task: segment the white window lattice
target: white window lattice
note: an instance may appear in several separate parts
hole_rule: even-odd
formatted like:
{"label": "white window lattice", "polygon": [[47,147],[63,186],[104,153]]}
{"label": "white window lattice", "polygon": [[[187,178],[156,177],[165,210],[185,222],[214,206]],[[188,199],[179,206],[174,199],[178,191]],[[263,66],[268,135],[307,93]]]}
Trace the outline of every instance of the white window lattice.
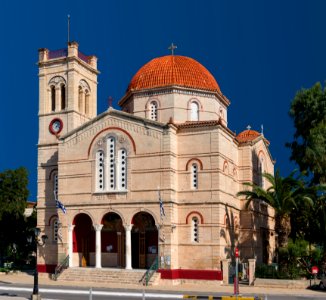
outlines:
{"label": "white window lattice", "polygon": [[199,119],[199,107],[197,103],[195,102],[191,102],[191,121],[198,121]]}
{"label": "white window lattice", "polygon": [[119,189],[123,190],[126,189],[126,178],[127,180],[126,173],[126,162],[127,164],[126,157],[127,159],[126,150],[124,149],[120,149],[118,152],[119,171]]}
{"label": "white window lattice", "polygon": [[97,151],[96,154],[96,191],[101,192],[124,191],[127,187],[127,150],[123,148],[117,148],[116,138],[111,136],[107,138],[106,143],[106,149]]}
{"label": "white window lattice", "polygon": [[199,240],[199,222],[197,217],[193,217],[192,220],[192,242],[197,242],[198,244]]}
{"label": "white window lattice", "polygon": [[155,102],[151,102],[150,105],[150,119],[153,120],[157,120],[157,103]]}
{"label": "white window lattice", "polygon": [[198,165],[194,163],[193,165],[192,163],[191,170],[191,187],[194,189],[198,189]]}
{"label": "white window lattice", "polygon": [[53,239],[54,241],[58,241],[58,226],[59,228],[58,223],[58,219],[55,219],[53,222]]}
{"label": "white window lattice", "polygon": [[55,199],[58,199],[58,174],[54,174],[53,179],[53,192],[54,190]]}
{"label": "white window lattice", "polygon": [[98,150],[96,154],[96,187],[97,191],[103,191],[104,189],[104,153],[102,150]]}

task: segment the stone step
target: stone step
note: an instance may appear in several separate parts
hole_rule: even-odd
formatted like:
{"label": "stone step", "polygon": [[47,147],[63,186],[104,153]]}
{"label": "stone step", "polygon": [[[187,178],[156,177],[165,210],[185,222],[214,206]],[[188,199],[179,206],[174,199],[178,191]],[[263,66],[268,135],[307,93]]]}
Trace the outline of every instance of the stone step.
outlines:
{"label": "stone step", "polygon": [[[95,282],[101,282],[121,284],[144,284],[140,281],[147,270],[135,270],[115,269],[111,269],[79,268],[68,268],[59,276],[58,281],[70,281]],[[160,273],[154,273],[148,285],[155,285],[159,283],[160,277]]]}

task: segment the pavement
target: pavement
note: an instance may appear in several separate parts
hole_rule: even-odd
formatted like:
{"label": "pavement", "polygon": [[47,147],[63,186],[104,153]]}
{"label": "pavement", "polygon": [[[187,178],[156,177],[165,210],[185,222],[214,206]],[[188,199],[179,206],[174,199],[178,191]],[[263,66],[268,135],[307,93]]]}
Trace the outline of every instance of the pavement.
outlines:
{"label": "pavement", "polygon": [[[53,281],[45,274],[39,274],[39,287],[42,288],[42,285],[53,286],[65,286],[74,289],[89,287],[100,289],[100,288],[129,290],[138,290],[153,291],[151,290],[166,292],[168,291],[181,293],[185,294],[198,293],[202,292],[206,294],[222,293],[226,295],[233,295],[233,285],[222,285],[219,281],[208,283],[207,281],[203,282],[184,283],[176,285],[172,285],[170,281],[159,285],[145,287],[141,285],[133,285],[131,284],[126,287],[126,285],[118,284],[111,284],[100,282],[89,283],[81,282]],[[239,289],[240,293],[245,295],[249,294],[253,296],[256,295],[290,295],[311,296],[326,297],[326,292],[317,291],[313,290],[284,287],[260,287],[240,285]],[[0,273],[0,284],[8,284],[12,285],[27,284],[33,285],[33,275],[25,273],[19,272],[17,273],[8,273],[10,274]],[[1,300],[25,300],[27,298],[2,296],[0,295]]]}

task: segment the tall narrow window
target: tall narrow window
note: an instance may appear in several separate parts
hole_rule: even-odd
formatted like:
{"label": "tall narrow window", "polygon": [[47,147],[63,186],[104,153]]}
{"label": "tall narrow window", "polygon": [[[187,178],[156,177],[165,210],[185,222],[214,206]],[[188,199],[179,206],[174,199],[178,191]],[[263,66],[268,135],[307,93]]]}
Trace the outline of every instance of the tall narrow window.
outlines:
{"label": "tall narrow window", "polygon": [[259,184],[263,189],[264,187],[264,179],[263,175],[264,171],[264,159],[262,156],[259,158],[258,165],[258,176]]}
{"label": "tall narrow window", "polygon": [[64,110],[66,107],[66,90],[65,85],[61,85],[61,110]]}
{"label": "tall narrow window", "polygon": [[58,241],[58,220],[56,217],[53,222],[53,241]]}
{"label": "tall narrow window", "polygon": [[192,220],[192,224],[191,228],[192,234],[192,242],[197,242],[198,244],[199,240],[199,222],[197,217],[193,217]]}
{"label": "tall narrow window", "polygon": [[83,92],[82,87],[79,87],[78,102],[79,113],[80,112],[82,112],[83,106],[82,108],[83,104]]}
{"label": "tall narrow window", "polygon": [[96,154],[96,190],[99,191],[103,191],[104,189],[104,154],[102,150],[98,150]]}
{"label": "tall narrow window", "polygon": [[191,185],[192,189],[198,189],[198,165],[195,163],[193,163],[191,167]]}
{"label": "tall narrow window", "polygon": [[58,174],[54,174],[53,179],[53,192],[56,200],[57,198],[58,200]]}
{"label": "tall narrow window", "polygon": [[197,103],[195,102],[191,102],[191,121],[198,121],[199,119],[199,107]]}
{"label": "tall narrow window", "polygon": [[89,100],[90,96],[88,91],[86,91],[85,100],[85,113],[88,117],[89,113]]}
{"label": "tall narrow window", "polygon": [[150,103],[150,119],[152,120],[156,120],[157,122],[157,103],[154,101]]}
{"label": "tall narrow window", "polygon": [[55,87],[53,86],[51,86],[51,111],[54,112],[56,108],[55,93]]}
{"label": "tall narrow window", "polygon": [[108,164],[107,168],[108,172],[108,190],[114,190],[115,188],[115,145],[115,141],[114,137],[109,137],[107,143],[107,148]]}
{"label": "tall narrow window", "polygon": [[119,183],[119,189],[123,190],[126,189],[127,169],[127,154],[125,149],[120,149],[118,152],[119,171],[119,180],[118,185]]}

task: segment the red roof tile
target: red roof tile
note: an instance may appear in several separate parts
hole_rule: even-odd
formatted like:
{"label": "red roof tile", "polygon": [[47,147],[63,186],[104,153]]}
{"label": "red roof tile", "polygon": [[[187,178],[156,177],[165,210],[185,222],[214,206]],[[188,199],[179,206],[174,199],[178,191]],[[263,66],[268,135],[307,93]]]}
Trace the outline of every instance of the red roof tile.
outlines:
{"label": "red roof tile", "polygon": [[238,134],[236,138],[240,143],[252,141],[254,140],[261,135],[260,133],[254,130],[246,130]]}
{"label": "red roof tile", "polygon": [[168,86],[179,86],[210,91],[221,93],[219,86],[210,72],[205,67],[195,60],[190,57],[170,55],[153,59],[142,67],[139,70],[132,79],[127,89],[127,92]]}

